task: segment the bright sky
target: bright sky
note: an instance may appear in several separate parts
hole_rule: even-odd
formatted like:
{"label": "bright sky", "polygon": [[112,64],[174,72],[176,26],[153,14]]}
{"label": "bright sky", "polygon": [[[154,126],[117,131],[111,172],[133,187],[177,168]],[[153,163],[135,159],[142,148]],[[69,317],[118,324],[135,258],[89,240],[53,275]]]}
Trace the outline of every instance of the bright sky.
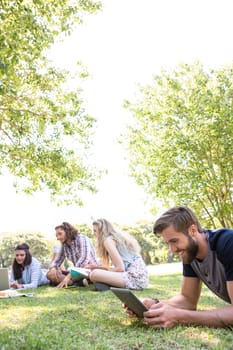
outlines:
{"label": "bright sky", "polygon": [[0,205],[1,217],[0,232],[20,230],[37,230],[53,235],[55,226],[65,220],[74,223],[92,223],[91,217],[104,217],[112,222],[131,224],[143,219],[153,219],[145,194],[127,175],[128,169],[124,159],[125,154],[121,146],[117,143],[117,139],[124,128],[124,124],[130,121],[131,116],[122,107],[124,99],[132,99],[136,90],[136,83],[144,84],[149,83],[154,73],[158,73],[161,68],[172,68],[180,61],[189,63],[196,59],[200,59],[207,66],[214,67],[226,64],[233,60],[233,47],[232,43],[233,23],[232,19],[233,5],[232,0],[105,0],[103,11],[95,15],[91,15],[85,20],[85,24],[77,28],[71,37],[66,38],[64,43],[56,46],[53,52],[53,56],[58,65],[71,69],[77,60],[83,61],[91,76],[84,86],[87,111],[97,119],[98,128],[95,139],[95,154],[92,162],[98,166],[107,168],[109,172],[97,185],[100,189],[98,194],[85,196],[85,208],[71,207],[58,207],[50,201],[47,194],[42,193],[29,197],[15,194],[10,178],[2,178],[0,185],[2,200]]}

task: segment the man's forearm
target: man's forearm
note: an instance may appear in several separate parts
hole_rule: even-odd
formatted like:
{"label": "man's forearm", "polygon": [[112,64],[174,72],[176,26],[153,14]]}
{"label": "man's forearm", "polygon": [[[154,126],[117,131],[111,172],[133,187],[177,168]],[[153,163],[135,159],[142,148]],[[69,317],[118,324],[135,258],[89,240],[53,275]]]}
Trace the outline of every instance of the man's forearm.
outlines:
{"label": "man's forearm", "polygon": [[190,299],[186,298],[184,295],[180,294],[166,300],[162,300],[162,302],[166,303],[174,307],[182,309],[191,310],[196,310],[196,308],[197,304],[195,302],[191,302]]}
{"label": "man's forearm", "polygon": [[183,310],[179,310],[177,320],[179,324],[186,325],[190,324],[191,325],[198,325],[216,327],[222,327],[220,328],[227,327],[233,327],[233,306],[227,306],[225,307],[212,310],[203,311]]}

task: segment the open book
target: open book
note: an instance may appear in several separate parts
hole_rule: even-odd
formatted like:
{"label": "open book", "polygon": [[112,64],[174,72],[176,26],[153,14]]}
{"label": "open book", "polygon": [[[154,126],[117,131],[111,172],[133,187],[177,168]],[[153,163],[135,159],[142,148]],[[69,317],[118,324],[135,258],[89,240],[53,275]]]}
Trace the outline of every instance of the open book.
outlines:
{"label": "open book", "polygon": [[35,295],[32,293],[21,293],[16,290],[11,289],[7,289],[9,290],[0,291],[0,298],[5,298],[22,297],[32,297]]}
{"label": "open book", "polygon": [[85,268],[77,267],[71,267],[70,270],[71,278],[78,279],[86,278],[88,277],[91,270]]}

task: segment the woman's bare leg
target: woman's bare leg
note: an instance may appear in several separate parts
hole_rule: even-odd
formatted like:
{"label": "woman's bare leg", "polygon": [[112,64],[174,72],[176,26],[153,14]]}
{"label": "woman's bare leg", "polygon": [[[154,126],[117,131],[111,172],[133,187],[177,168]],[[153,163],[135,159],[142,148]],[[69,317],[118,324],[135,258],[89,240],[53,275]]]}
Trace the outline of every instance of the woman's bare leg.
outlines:
{"label": "woman's bare leg", "polygon": [[93,283],[98,282],[106,283],[107,284],[118,287],[123,288],[125,287],[125,283],[123,279],[123,273],[121,272],[113,272],[104,270],[96,269],[92,271],[89,276],[90,279]]}

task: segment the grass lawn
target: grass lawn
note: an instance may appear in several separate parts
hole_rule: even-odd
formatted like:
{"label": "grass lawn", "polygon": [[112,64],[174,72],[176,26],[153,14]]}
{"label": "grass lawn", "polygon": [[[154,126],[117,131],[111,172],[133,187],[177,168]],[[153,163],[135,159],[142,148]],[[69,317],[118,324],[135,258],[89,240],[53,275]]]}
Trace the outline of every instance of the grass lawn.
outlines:
{"label": "grass lawn", "polygon": [[[160,350],[167,349],[171,350],[182,349],[186,350],[203,349],[220,349],[228,350],[233,349],[233,332],[227,329],[212,329],[201,327],[179,327],[169,330],[157,330],[148,328],[142,321],[134,320],[128,318],[121,307],[121,303],[111,291],[101,292],[94,292],[91,286],[86,288],[80,287],[65,289],[58,289],[51,287],[41,287],[34,291],[34,298],[22,298],[0,299],[0,350],[30,350],[34,349],[49,350],[61,349],[66,350],[76,349],[93,350],[151,350]],[[151,297],[166,298],[173,295],[179,291],[181,279],[180,273],[170,275],[150,275],[150,284],[147,290],[134,292],[138,297]],[[200,310],[220,306],[226,304],[211,293],[208,289],[204,288],[199,306]]]}

